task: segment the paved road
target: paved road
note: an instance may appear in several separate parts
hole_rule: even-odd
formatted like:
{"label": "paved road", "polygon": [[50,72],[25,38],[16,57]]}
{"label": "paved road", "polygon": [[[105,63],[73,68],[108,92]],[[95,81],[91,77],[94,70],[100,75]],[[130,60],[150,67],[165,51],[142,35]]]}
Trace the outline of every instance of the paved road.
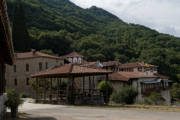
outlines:
{"label": "paved road", "polygon": [[27,113],[28,116],[32,117],[32,120],[180,120],[180,113],[178,112],[168,112],[162,111],[164,112],[156,111],[138,110],[115,108],[106,108],[86,107],[80,107],[68,106],[58,105],[38,104],[34,104],[25,102],[23,106],[20,107],[20,111],[26,113]]}

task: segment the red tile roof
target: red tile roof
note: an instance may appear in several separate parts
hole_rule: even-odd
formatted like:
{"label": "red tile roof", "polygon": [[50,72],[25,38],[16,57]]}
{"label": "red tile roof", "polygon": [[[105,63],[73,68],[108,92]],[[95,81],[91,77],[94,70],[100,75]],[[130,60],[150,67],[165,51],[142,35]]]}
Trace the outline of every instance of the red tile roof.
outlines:
{"label": "red tile roof", "polygon": [[73,53],[70,53],[64,56],[69,57],[84,57],[79,53],[75,52],[71,52]]}
{"label": "red tile roof", "polygon": [[122,64],[121,63],[120,68],[129,68],[142,67],[157,67],[157,66],[149,64],[144,63],[142,62],[143,63],[137,62],[135,63],[128,63]]}
{"label": "red tile roof", "polygon": [[96,69],[87,67],[83,67],[78,65],[70,64],[65,64],[65,65],[58,67],[55,68],[50,70],[38,73],[34,75],[31,76],[34,77],[49,77],[60,76],[64,76],[68,77],[70,75],[99,75],[113,73],[110,71],[108,71],[100,69]]}
{"label": "red tile roof", "polygon": [[116,66],[120,64],[119,61],[110,61],[106,62],[103,62],[103,66],[105,67],[112,66]]}
{"label": "red tile roof", "polygon": [[25,59],[30,58],[43,57],[51,58],[56,59],[62,59],[59,57],[55,56],[43,53],[38,51],[36,51],[32,52],[34,51],[30,52],[18,53],[15,54],[15,55],[17,59]]}
{"label": "red tile roof", "polygon": [[159,74],[153,74],[159,78],[164,79],[170,79],[168,78],[170,77]]}
{"label": "red tile roof", "polygon": [[[99,68],[98,65],[99,67],[99,62],[97,61],[95,62],[88,62],[82,65],[83,66],[94,68]],[[107,62],[100,63],[104,66],[103,67],[115,66],[121,64],[117,61],[109,61]]]}
{"label": "red tile roof", "polygon": [[120,81],[129,81],[131,79],[146,78],[159,78],[157,76],[153,75],[144,75],[139,73],[133,72],[116,72],[111,74],[110,75],[110,80],[115,81],[113,80]]}
{"label": "red tile roof", "polygon": [[97,61],[95,62],[88,62],[82,65],[81,66],[93,68],[100,68],[98,66],[98,62]]}

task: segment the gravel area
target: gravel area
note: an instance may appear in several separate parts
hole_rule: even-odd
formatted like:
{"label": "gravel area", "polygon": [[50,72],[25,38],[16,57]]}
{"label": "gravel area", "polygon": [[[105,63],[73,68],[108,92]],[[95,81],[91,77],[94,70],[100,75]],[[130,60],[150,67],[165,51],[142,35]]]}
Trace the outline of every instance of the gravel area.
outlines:
{"label": "gravel area", "polygon": [[71,106],[59,105],[41,104],[37,104],[29,103],[29,101],[27,101],[20,107],[19,111],[22,113],[26,113],[23,115],[28,118],[31,118],[31,120],[180,120],[180,113],[178,112],[169,112],[161,111],[143,110],[126,109],[122,108],[110,108],[90,107],[81,107]]}

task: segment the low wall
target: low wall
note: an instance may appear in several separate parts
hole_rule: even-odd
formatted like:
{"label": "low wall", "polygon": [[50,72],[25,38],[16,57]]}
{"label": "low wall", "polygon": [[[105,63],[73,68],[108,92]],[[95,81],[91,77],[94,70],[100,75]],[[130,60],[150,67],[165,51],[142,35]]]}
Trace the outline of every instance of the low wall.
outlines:
{"label": "low wall", "polygon": [[3,120],[5,114],[6,108],[5,110],[5,105],[4,104],[7,98],[8,97],[4,94],[5,95],[0,96],[0,120]]}

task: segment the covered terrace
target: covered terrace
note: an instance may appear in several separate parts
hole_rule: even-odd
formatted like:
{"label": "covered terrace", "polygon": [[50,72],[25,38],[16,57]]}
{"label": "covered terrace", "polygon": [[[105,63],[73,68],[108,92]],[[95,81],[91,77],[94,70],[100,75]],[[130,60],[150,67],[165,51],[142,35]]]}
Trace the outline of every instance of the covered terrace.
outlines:
{"label": "covered terrace", "polygon": [[42,72],[32,75],[32,78],[34,78],[34,88],[36,92],[35,96],[37,101],[40,101],[60,104],[64,103],[65,104],[103,104],[103,96],[107,96],[101,93],[101,92],[97,90],[97,88],[95,84],[97,84],[96,79],[97,76],[104,76],[104,80],[108,81],[108,75],[113,72],[100,69],[95,69],[72,64],[65,64],[65,65],[58,67]]}

